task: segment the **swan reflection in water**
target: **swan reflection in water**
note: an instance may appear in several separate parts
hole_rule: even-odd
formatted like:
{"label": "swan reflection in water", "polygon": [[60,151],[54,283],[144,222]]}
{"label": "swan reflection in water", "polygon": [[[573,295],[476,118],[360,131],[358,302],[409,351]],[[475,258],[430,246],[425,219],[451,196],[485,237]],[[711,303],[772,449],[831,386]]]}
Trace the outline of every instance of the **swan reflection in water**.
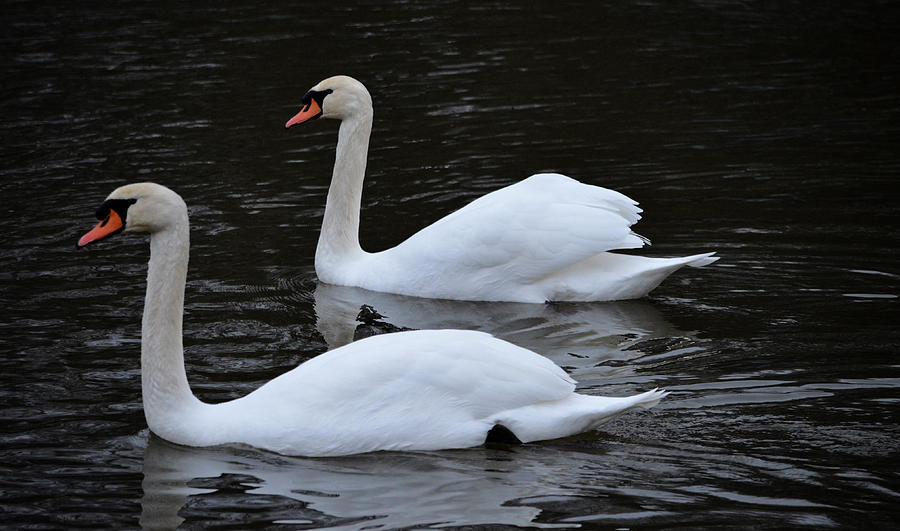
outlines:
{"label": "swan reflection in water", "polygon": [[[246,525],[248,514],[279,523],[334,529],[354,529],[374,526],[381,529],[404,528],[413,526],[493,524],[538,527],[555,527],[534,522],[541,509],[526,505],[528,498],[574,494],[560,486],[564,476],[579,468],[578,462],[549,448],[534,447],[480,448],[457,451],[390,453],[383,452],[336,458],[294,458],[236,447],[190,448],[172,444],[150,434],[145,454],[141,524],[144,529],[174,529],[191,514],[190,496],[202,501],[204,518],[212,512],[218,521],[229,510],[239,510],[236,516]],[[238,501],[228,493],[238,490],[242,499]],[[252,506],[251,513],[241,510]],[[254,495],[254,500],[247,500],[248,494]]]}
{"label": "swan reflection in water", "polygon": [[679,330],[669,323],[652,303],[643,300],[597,303],[561,303],[543,304],[459,301],[410,297],[318,282],[315,288],[314,299],[317,329],[331,349],[350,343],[360,327],[357,317],[365,304],[384,317],[378,320],[393,327],[417,329],[453,328],[483,331],[541,354],[563,367],[584,386],[589,380],[634,375],[634,367],[629,363],[645,354],[655,354],[656,341],[669,346],[673,341],[693,340],[688,333]]}

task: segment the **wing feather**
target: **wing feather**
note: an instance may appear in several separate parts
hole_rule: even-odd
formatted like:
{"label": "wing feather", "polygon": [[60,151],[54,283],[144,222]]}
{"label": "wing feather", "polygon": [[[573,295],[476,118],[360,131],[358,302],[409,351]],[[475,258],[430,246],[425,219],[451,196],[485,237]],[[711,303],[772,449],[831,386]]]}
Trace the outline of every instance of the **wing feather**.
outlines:
{"label": "wing feather", "polygon": [[309,410],[327,411],[336,418],[356,418],[371,421],[382,416],[387,423],[403,411],[402,424],[414,424],[409,417],[419,417],[423,419],[468,420],[487,417],[498,412],[531,404],[561,399],[573,392],[576,383],[564,371],[547,358],[482,332],[454,330],[424,330],[374,336],[325,353],[278,377],[245,398],[257,395],[259,399],[279,397],[274,402],[295,404]]}
{"label": "wing feather", "polygon": [[489,275],[492,269],[508,281],[511,277],[520,282],[534,281],[587,258],[609,250],[641,247],[650,242],[631,231],[630,227],[640,219],[641,210],[635,201],[618,192],[582,183],[560,174],[538,174],[482,197],[415,234],[395,249],[398,255],[410,254],[421,260],[426,257],[430,267],[440,268],[440,264],[469,267],[470,271],[453,271],[456,275],[474,274]]}

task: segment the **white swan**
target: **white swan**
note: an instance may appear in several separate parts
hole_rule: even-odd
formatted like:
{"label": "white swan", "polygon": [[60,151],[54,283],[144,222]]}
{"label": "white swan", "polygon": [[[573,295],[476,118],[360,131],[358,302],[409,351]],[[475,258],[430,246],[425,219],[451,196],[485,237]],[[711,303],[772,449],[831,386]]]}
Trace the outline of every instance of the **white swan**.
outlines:
{"label": "white swan", "polygon": [[325,353],[276,378],[242,398],[219,404],[204,404],[192,394],[185,373],[182,342],[182,318],[189,243],[189,226],[186,205],[171,189],[152,183],[137,183],[116,189],[96,212],[101,222],[78,241],[79,248],[118,232],[149,232],[151,249],[141,339],[142,392],[145,415],[150,429],[165,440],[188,446],[208,446],[237,442],[288,455],[333,456],[384,450],[431,450],[482,445],[495,426],[502,426],[523,442],[561,437],[592,429],[607,419],[635,407],[653,407],[667,392],[654,390],[630,397],[614,398],[575,394],[575,383],[563,370],[542,356],[480,332],[455,330],[416,331],[374,336]]}
{"label": "white swan", "polygon": [[561,174],[539,174],[484,196],[422,230],[395,247],[375,254],[362,251],[358,238],[360,204],[373,114],[371,97],[361,82],[346,76],[334,76],[319,83],[304,96],[302,110],[285,124],[286,128],[320,117],[341,119],[334,168],[315,258],[316,273],[323,282],[413,296],[462,300],[524,302],[625,300],[644,296],[670,274],[684,265],[699,267],[717,261],[712,252],[677,258],[652,258],[607,252],[612,250],[638,248],[650,242],[629,229],[641,216],[637,203],[619,192],[578,182]]}

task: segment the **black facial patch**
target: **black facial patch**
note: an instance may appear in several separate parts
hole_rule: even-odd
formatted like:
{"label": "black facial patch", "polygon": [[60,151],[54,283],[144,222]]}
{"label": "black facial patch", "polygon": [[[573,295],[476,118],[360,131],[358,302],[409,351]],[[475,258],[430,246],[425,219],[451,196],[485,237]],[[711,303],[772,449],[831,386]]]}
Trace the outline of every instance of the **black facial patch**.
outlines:
{"label": "black facial patch", "polygon": [[128,209],[132,204],[136,203],[137,199],[113,199],[104,201],[96,211],[96,218],[99,220],[105,220],[109,215],[111,210],[113,210],[118,214],[122,221],[124,226],[126,219]]}
{"label": "black facial patch", "polygon": [[324,98],[329,94],[333,93],[333,89],[327,89],[323,91],[319,91],[311,90],[305,94],[302,100],[303,108],[302,110],[304,111],[308,110],[310,105],[314,99],[320,108],[324,107],[323,106]]}

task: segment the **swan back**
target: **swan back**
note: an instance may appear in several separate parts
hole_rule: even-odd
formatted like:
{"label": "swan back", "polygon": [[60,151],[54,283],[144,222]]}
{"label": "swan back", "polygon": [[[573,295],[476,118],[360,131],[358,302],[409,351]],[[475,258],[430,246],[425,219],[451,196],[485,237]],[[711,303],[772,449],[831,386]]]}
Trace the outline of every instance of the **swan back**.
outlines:
{"label": "swan back", "polygon": [[214,420],[199,430],[204,444],[239,440],[282,453],[310,455],[340,455],[380,450],[433,449],[481,445],[496,416],[532,404],[559,401],[572,395],[576,384],[563,370],[545,357],[482,332],[461,330],[420,330],[373,336],[316,356],[295,369],[276,378],[241,399],[216,406]]}

